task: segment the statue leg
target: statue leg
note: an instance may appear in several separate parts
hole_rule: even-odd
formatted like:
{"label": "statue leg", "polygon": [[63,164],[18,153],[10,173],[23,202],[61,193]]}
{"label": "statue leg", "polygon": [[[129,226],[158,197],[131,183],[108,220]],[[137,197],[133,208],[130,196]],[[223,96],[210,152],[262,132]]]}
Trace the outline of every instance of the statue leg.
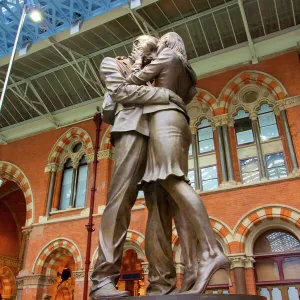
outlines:
{"label": "statue leg", "polygon": [[199,265],[196,283],[190,291],[185,293],[203,293],[205,290],[213,273],[222,267],[228,269],[230,265],[230,261],[228,259],[218,248],[217,243],[212,230],[207,212],[203,202],[196,192],[192,188],[192,187],[182,180],[176,177],[169,176],[166,180],[161,181],[162,186],[168,191],[183,214],[190,222],[192,226],[199,243],[201,251],[200,256]]}
{"label": "statue leg", "polygon": [[123,248],[126,237],[128,227],[130,222],[131,210],[137,196],[137,184],[141,179],[144,173],[147,147],[147,138],[139,133],[131,132],[121,133],[116,140],[115,145],[115,161],[112,179],[108,192],[107,205],[102,216],[99,234],[99,248],[98,259],[95,265],[91,278],[93,285],[91,289],[91,293],[110,283],[116,284],[119,278],[120,274],[122,260]]}
{"label": "statue leg", "polygon": [[181,292],[187,291],[193,286],[195,282],[197,277],[198,267],[198,256],[200,252],[198,240],[192,226],[189,221],[180,210],[178,206],[169,195],[169,203],[172,208],[174,220],[180,243],[182,254],[184,266],[184,277],[180,291]]}
{"label": "statue leg", "polygon": [[148,211],[148,217],[146,229],[145,244],[146,255],[149,263],[149,272],[148,279],[150,283],[147,289],[147,295],[162,295],[167,294],[176,289],[176,272],[173,261],[171,240],[172,238],[172,212],[168,201],[166,192],[158,182],[148,184],[144,192]]}

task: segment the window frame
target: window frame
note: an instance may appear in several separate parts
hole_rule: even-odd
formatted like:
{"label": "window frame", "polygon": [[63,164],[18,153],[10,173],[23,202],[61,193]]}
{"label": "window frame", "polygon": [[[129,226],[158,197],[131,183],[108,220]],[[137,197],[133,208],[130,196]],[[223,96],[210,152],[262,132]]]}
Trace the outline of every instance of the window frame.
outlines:
{"label": "window frame", "polygon": [[257,158],[258,164],[258,172],[260,180],[261,178],[261,172],[259,164],[259,160],[258,156],[251,156],[246,158],[240,159],[239,160],[240,177],[243,185],[247,185],[247,184],[251,185],[252,184],[257,184],[260,182],[250,183],[245,183],[243,182],[243,178],[242,174],[243,176],[241,165],[241,161],[243,160],[247,160],[253,158]]}
{"label": "window frame", "polygon": [[[213,191],[218,189],[219,187],[219,181],[218,172],[218,168],[217,164],[211,164],[213,165],[202,166],[204,167],[199,167],[200,184],[200,190],[203,192],[207,192]],[[212,179],[208,179],[210,180],[217,179],[218,183],[217,188],[210,190],[206,190],[204,191],[203,188],[203,180],[201,174],[201,170],[206,168],[210,168],[208,167],[216,167],[216,173],[217,177]],[[209,181],[207,180],[206,180],[204,181]]]}
{"label": "window frame", "polygon": [[270,180],[270,181],[283,179],[288,177],[289,172],[287,163],[286,158],[284,154],[284,151],[277,151],[275,152],[268,153],[263,155],[264,159],[264,165],[266,169],[267,174],[268,176],[268,170],[269,170],[267,166],[266,157],[268,155],[270,155],[282,153],[283,155],[284,164],[286,168],[287,174],[287,176],[283,178],[269,179],[269,175],[267,179]]}
{"label": "window frame", "polygon": [[[62,190],[64,175],[65,170],[73,169],[72,170],[72,175],[71,192],[71,198],[72,194],[74,199],[70,199],[69,202],[72,201],[72,206],[68,205],[68,208],[64,209],[62,209],[58,208],[58,211],[63,211],[71,209],[81,209],[86,207],[86,203],[88,191],[89,177],[89,165],[87,161],[85,162],[80,164],[79,162],[76,168],[74,168],[72,164],[72,166],[65,167],[63,168],[62,177],[60,184],[60,191],[58,207],[60,207],[61,202]],[[79,176],[78,177],[79,168],[80,166],[84,166],[85,164],[87,167],[86,188],[85,198],[84,200],[84,204],[85,205],[76,207],[77,188],[78,184],[78,180]],[[84,157],[86,160],[86,154],[82,154],[79,161]],[[66,164],[68,160],[72,160],[69,156],[64,163]],[[75,176],[74,174],[75,171]]]}
{"label": "window frame", "polygon": [[[198,122],[196,126],[197,126],[197,155],[205,155],[207,154],[216,152],[215,141],[214,135],[214,131],[211,124],[211,120],[210,120],[207,118],[203,118]],[[214,149],[212,150],[201,153],[200,150],[200,143],[198,131],[202,129],[208,128],[209,126],[212,130],[212,138],[204,140],[205,141],[210,140],[214,141],[213,142]],[[206,126],[202,128],[198,128],[198,127],[204,119],[210,122],[210,125]]]}
{"label": "window frame", "polygon": [[[235,119],[235,118],[240,110],[243,110],[244,112],[249,114],[250,113],[243,108],[238,108],[240,109],[237,109],[235,114],[233,116],[234,124],[233,129],[234,127],[235,138],[236,146],[237,148],[242,147],[249,146],[255,144],[256,144],[254,134],[252,121],[249,116],[239,119]],[[237,134],[235,125],[236,121],[244,119],[247,119],[245,118],[249,118],[249,119],[251,123],[251,130],[252,132],[253,140],[254,141],[241,144],[238,143]]]}
{"label": "window frame", "polygon": [[[280,133],[278,124],[277,117],[274,112],[273,107],[266,103],[261,103],[259,109],[257,111],[257,117],[259,132],[259,136],[261,143],[268,142],[272,141],[276,139],[280,139]],[[267,114],[269,113],[273,113],[275,118],[275,124],[271,124],[276,126],[278,134],[278,136],[270,138],[266,140],[262,140],[261,135],[261,128],[262,128],[260,124],[259,117],[261,115]],[[271,111],[262,113],[259,113],[260,108],[261,110],[262,105],[268,105],[271,109]],[[268,126],[264,126],[262,127],[266,127]],[[272,125],[267,125],[270,126]]]}

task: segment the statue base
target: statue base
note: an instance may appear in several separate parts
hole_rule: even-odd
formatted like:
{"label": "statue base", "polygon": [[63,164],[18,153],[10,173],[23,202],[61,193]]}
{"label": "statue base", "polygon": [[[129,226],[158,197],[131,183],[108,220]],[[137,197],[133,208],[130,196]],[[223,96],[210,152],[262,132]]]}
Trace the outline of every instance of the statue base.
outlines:
{"label": "statue base", "polygon": [[164,295],[154,296],[132,297],[126,297],[106,298],[102,298],[100,299],[119,300],[135,300],[139,299],[148,300],[266,300],[266,298],[262,296],[249,295],[239,294],[212,294],[190,295],[182,295],[179,294],[175,295]]}

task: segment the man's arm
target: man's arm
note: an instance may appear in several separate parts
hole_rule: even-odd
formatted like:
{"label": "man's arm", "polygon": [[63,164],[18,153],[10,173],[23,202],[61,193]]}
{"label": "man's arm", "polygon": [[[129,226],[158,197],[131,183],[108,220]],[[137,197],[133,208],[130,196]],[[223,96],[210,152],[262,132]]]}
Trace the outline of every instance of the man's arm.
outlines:
{"label": "man's arm", "polygon": [[107,90],[113,101],[122,104],[126,106],[135,105],[140,105],[169,104],[169,100],[170,96],[169,90],[162,88],[158,88],[150,86],[140,86],[133,84],[128,84],[125,79],[126,74],[122,74],[122,72],[119,67],[116,59],[107,57],[103,60],[101,64],[100,69],[101,78],[105,83]]}

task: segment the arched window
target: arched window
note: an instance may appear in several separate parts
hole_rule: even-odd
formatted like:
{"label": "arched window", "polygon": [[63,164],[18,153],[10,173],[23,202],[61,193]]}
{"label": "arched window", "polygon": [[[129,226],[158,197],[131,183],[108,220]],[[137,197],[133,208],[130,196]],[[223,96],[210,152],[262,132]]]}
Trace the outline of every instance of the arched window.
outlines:
{"label": "arched window", "polygon": [[256,282],[259,294],[266,297],[268,300],[272,299],[277,300],[299,300],[298,290],[300,289],[300,241],[292,234],[283,230],[272,230],[264,233],[257,239],[254,245],[255,266],[256,278]]}
{"label": "arched window", "polygon": [[[59,209],[64,210],[68,208],[82,207],[85,205],[87,185],[88,167],[87,162],[85,156],[82,156],[77,167],[73,168],[71,159],[68,159],[64,166],[62,183],[61,186],[61,191]],[[78,144],[73,148],[73,153],[76,148]]]}
{"label": "arched window", "polygon": [[205,119],[203,119],[198,126],[198,138],[199,148],[198,146],[199,152],[200,154],[210,152],[215,150],[214,143],[213,135],[213,131],[211,126],[211,122],[209,120]]}
{"label": "arched window", "polygon": [[238,112],[234,118],[235,122],[234,121],[234,125],[236,136],[237,145],[242,145],[252,143],[254,142],[254,138],[253,134],[252,125],[251,121],[249,117],[249,113],[248,113],[241,109]]}

